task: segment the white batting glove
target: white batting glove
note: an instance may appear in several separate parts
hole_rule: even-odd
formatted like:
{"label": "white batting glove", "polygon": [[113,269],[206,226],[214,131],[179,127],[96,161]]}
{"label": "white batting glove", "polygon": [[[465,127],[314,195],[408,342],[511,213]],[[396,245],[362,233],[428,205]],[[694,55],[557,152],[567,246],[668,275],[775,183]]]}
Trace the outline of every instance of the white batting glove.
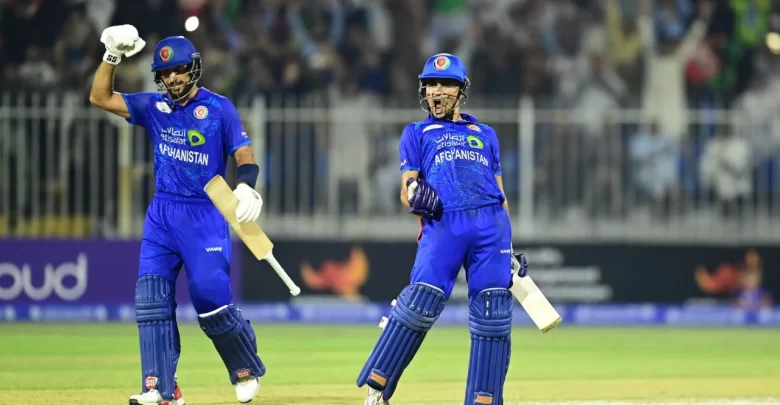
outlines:
{"label": "white batting glove", "polygon": [[240,183],[233,192],[239,202],[236,208],[236,216],[240,224],[252,222],[257,220],[261,212],[263,203],[262,199],[259,193],[245,183]]}
{"label": "white batting glove", "polygon": [[121,62],[122,56],[133,56],[142,50],[146,44],[144,40],[140,38],[137,29],[131,25],[120,25],[108,27],[102,32],[101,41],[105,45],[106,51],[102,59],[109,64],[116,65]]}

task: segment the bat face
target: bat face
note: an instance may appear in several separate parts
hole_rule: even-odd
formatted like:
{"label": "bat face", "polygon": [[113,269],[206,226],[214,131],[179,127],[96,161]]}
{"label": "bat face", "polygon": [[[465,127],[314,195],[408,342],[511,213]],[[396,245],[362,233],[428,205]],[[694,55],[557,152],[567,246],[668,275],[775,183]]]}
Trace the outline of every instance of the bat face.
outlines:
{"label": "bat face", "polygon": [[537,327],[544,333],[554,328],[562,322],[562,318],[529,276],[521,277],[514,275],[513,284],[510,290],[523,307]]}
{"label": "bat face", "polygon": [[240,224],[236,218],[235,211],[238,201],[229,186],[221,176],[217,175],[208,182],[204,188],[205,191],[216,207],[242,241],[258,260],[266,260],[280,277],[290,290],[291,295],[296,296],[300,293],[300,289],[290,278],[272,254],[273,244],[257,223],[253,222]]}

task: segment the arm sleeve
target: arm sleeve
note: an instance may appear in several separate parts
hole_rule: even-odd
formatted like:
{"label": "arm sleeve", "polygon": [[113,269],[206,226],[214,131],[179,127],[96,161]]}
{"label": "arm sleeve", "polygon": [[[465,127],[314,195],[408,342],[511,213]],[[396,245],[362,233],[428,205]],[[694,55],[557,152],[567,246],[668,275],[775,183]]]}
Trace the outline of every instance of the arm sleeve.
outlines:
{"label": "arm sleeve", "polygon": [[494,129],[490,128],[490,133],[491,137],[490,141],[492,158],[491,165],[495,176],[502,176],[502,170],[500,160],[500,146],[499,141]]}
{"label": "arm sleeve", "polygon": [[121,93],[131,117],[125,121],[134,125],[145,126],[147,122],[148,110],[149,105],[158,95],[158,93],[146,92],[140,93]]}
{"label": "arm sleeve", "polygon": [[420,143],[419,138],[412,125],[407,125],[404,129],[402,133],[399,148],[400,159],[401,161],[400,168],[402,172],[411,171],[421,171],[420,150]]}
{"label": "arm sleeve", "polygon": [[228,100],[224,100],[222,103],[222,113],[221,117],[222,123],[222,130],[223,142],[228,153],[232,156],[238,148],[251,144],[251,140],[246,133],[235,106]]}

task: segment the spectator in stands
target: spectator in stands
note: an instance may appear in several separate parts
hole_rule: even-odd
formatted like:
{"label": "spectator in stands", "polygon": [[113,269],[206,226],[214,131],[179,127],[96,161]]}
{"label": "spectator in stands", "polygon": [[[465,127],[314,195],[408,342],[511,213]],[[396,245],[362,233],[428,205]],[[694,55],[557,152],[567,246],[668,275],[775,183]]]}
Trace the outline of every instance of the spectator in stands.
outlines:
{"label": "spectator in stands", "polygon": [[714,137],[707,145],[700,162],[701,179],[704,187],[714,189],[717,207],[724,217],[738,217],[742,214],[744,206],[752,193],[753,185],[750,145],[743,136],[736,136],[733,125],[722,125]]}
{"label": "spectator in stands", "polygon": [[637,28],[637,16],[628,13],[624,13],[619,0],[606,0],[606,21],[608,36],[608,46],[610,57],[610,61],[629,89],[628,95],[631,97],[625,100],[629,106],[638,106],[641,94],[642,66],[641,62],[642,48],[642,39]]}
{"label": "spectator in stands", "polygon": [[645,201],[649,202],[652,214],[657,218],[667,215],[669,207],[677,201],[677,192],[678,161],[680,154],[678,143],[663,131],[657,118],[653,118],[645,129],[635,135],[630,141],[629,154],[630,152],[635,187],[639,193],[640,205]]}
{"label": "spectator in stands", "polygon": [[[652,0],[642,0],[639,22],[639,27],[643,43],[646,64],[642,107],[646,115],[657,117],[661,127],[666,134],[676,140],[681,140],[687,133],[688,120],[687,113],[688,109],[685,92],[685,65],[705,35],[708,23],[713,11],[711,0],[700,0],[697,18],[683,36],[680,30],[677,17],[666,19],[665,15],[675,13],[674,9],[670,9],[668,0],[663,3],[661,9],[655,8]],[[660,31],[654,26],[653,15],[666,23]]]}

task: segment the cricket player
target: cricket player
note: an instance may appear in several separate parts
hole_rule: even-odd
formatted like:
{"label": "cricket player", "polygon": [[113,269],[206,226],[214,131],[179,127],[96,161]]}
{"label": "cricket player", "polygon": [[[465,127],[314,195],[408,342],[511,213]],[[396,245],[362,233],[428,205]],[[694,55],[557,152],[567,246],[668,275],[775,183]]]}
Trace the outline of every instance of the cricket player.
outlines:
{"label": "cricket player", "polygon": [[411,283],[400,293],[378,340],[357,379],[357,386],[368,385],[367,405],[388,404],[402,375],[445,306],[461,266],[465,267],[468,285],[471,348],[464,404],[499,405],[503,404],[503,387],[509,363],[513,297],[509,289],[513,270],[523,278],[528,267],[523,256],[515,258],[511,244],[511,228],[501,174],[499,143],[495,131],[472,116],[459,112],[468,95],[469,81],[463,61],[451,54],[437,54],[428,59],[419,77],[419,94],[421,107],[430,114],[425,120],[409,124],[404,128],[400,143],[401,201],[421,222],[416,260],[411,273]]}
{"label": "cricket player", "polygon": [[240,223],[255,222],[261,211],[263,201],[254,188],[260,170],[254,161],[251,146],[234,105],[226,98],[197,85],[202,73],[200,55],[190,41],[181,36],[165,38],[156,45],[151,70],[160,92],[125,94],[113,91],[114,70],[123,58],[137,54],[145,45],[134,26],[123,25],[106,28],[100,37],[106,49],[102,62],[96,72],[90,95],[91,103],[146,129],[154,148],[154,164],[156,193],[147,211],[140,254],[140,263],[135,298],[136,317],[139,333],[142,376],[141,393],[130,397],[130,405],[185,403],[174,377],[181,349],[175,313],[175,282],[182,266],[186,269],[190,295],[201,328],[212,341],[227,370],[239,402],[250,402],[259,389],[259,378],[265,374],[265,368],[257,353],[256,336],[250,324],[232,302],[230,271],[231,244],[228,224],[204,192],[204,186],[214,175],[225,175],[228,154],[236,158],[238,186],[233,191],[239,202],[235,212]]}

